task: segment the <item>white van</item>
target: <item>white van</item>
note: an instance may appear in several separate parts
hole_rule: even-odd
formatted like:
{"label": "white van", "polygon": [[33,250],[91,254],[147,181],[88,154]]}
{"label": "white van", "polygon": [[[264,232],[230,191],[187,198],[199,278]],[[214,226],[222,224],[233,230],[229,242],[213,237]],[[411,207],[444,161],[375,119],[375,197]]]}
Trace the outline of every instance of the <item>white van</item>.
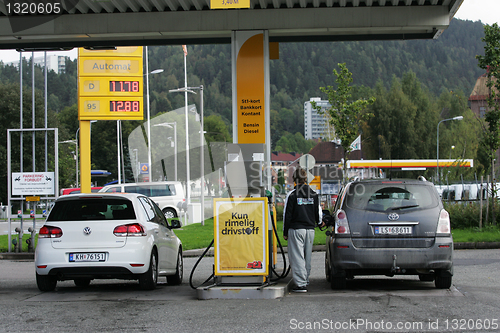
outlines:
{"label": "white van", "polygon": [[152,182],[128,183],[109,185],[102,188],[99,192],[114,192],[135,193],[139,193],[149,197],[159,206],[167,218],[174,218],[180,216],[180,210],[185,203],[185,197],[183,188],[181,182],[171,181],[165,181],[161,182]]}

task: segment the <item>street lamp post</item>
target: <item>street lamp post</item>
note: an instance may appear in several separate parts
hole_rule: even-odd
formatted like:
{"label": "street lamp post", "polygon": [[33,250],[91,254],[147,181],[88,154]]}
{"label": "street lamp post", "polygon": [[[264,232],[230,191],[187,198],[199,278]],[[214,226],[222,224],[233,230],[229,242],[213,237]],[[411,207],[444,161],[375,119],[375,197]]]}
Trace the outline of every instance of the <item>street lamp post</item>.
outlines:
{"label": "street lamp post", "polygon": [[136,178],[136,182],[138,182],[139,176],[139,166],[138,153],[138,149],[133,149],[133,151],[135,155],[135,170]]}
{"label": "street lamp post", "polygon": [[170,141],[171,145],[174,149],[174,181],[177,181],[177,159],[176,138],[172,139],[172,137],[168,137],[166,138]]}
{"label": "street lamp post", "polygon": [[149,73],[148,60],[148,48],[149,47],[145,46],[146,60],[145,62],[146,66],[146,80],[147,84],[146,89],[147,117],[147,121],[148,153],[148,171],[149,181],[152,181],[151,155],[151,135],[150,114],[150,106],[149,83],[149,74],[156,74],[161,73],[165,70],[161,69],[157,69],[150,72]]}
{"label": "street lamp post", "polygon": [[[174,178],[176,182],[178,178],[177,175],[177,138],[176,121],[168,123],[169,122],[157,124],[153,125],[156,126],[162,126],[170,128],[172,128],[172,124],[173,125],[174,133],[174,142],[173,140],[174,146]],[[171,138],[172,137],[168,137],[169,141]]]}
{"label": "street lamp post", "polygon": [[463,118],[463,116],[456,116],[456,117],[445,119],[442,120],[438,122],[437,129],[437,178],[438,184],[440,183],[439,166],[439,125],[443,122],[453,120],[462,120]]}
{"label": "street lamp post", "polygon": [[188,112],[187,105],[187,93],[189,92],[195,94],[194,90],[200,90],[200,117],[201,121],[200,138],[201,142],[200,147],[200,164],[201,186],[202,190],[201,191],[201,225],[204,225],[204,162],[204,158],[203,135],[204,135],[203,128],[204,124],[203,119],[203,85],[196,87],[187,87],[170,90],[168,92],[184,92],[186,96],[186,110],[185,114],[186,120],[186,146],[187,181],[187,195],[186,202],[188,206],[190,202],[189,175],[189,150],[188,127],[188,120],[187,116]]}

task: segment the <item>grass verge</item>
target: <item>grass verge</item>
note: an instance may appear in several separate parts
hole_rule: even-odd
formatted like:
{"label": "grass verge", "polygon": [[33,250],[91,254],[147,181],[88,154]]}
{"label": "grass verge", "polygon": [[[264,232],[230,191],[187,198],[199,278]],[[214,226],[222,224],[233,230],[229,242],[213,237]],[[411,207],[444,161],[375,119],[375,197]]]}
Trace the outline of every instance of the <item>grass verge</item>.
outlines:
{"label": "grass verge", "polygon": [[[8,252],[8,235],[0,235],[0,252]],[[27,253],[28,249],[28,245],[26,242],[27,239],[31,237],[32,236],[28,234],[24,234],[23,236],[22,247],[22,251]],[[18,239],[17,234],[13,235],[12,234],[12,239]],[[35,246],[36,246],[38,238],[38,234],[35,237]],[[14,249],[14,245],[12,245],[12,252]]]}
{"label": "grass verge", "polygon": [[458,229],[453,229],[452,232],[453,238],[455,243],[462,242],[500,242],[500,229],[490,226],[488,226],[480,230],[478,228]]}
{"label": "grass verge", "polygon": [[[205,225],[197,224],[188,225],[179,230],[175,230],[176,235],[180,238],[183,243],[183,247],[185,250],[206,248],[210,243],[213,238],[213,219],[205,220]],[[496,242],[500,241],[500,228],[486,227],[480,231],[476,228],[466,229],[456,229],[452,230],[454,242]],[[321,231],[316,228],[314,243],[314,245],[324,245],[326,238],[325,231]],[[282,234],[282,221],[278,221],[277,226],[277,230],[282,246],[287,246],[287,241],[284,240]]]}
{"label": "grass verge", "polygon": [[[200,224],[191,224],[175,230],[176,235],[182,240],[184,250],[199,249],[204,249],[210,244],[213,238],[214,224],[213,219],[206,219],[204,227]],[[459,229],[452,230],[454,242],[496,242],[500,241],[500,228],[488,226],[479,231],[479,228]],[[314,245],[324,245],[326,237],[325,232],[316,229]],[[0,235],[0,252],[8,252],[8,235]],[[282,221],[277,222],[277,230],[282,246],[287,246],[287,241],[284,240],[282,234]],[[23,239],[23,252],[27,252],[28,247],[25,240],[29,238],[29,234],[24,234]],[[37,240],[36,236],[35,245]]]}

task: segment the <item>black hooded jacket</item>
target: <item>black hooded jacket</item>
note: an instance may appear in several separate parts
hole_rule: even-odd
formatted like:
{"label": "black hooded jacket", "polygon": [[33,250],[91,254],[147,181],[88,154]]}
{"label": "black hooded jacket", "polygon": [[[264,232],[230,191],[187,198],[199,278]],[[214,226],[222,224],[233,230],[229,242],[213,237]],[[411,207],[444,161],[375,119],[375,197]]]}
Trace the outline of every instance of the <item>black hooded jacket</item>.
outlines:
{"label": "black hooded jacket", "polygon": [[285,202],[283,220],[283,235],[288,237],[288,229],[314,229],[317,225],[321,224],[322,213],[319,201],[318,194],[306,184],[298,184],[287,196]]}

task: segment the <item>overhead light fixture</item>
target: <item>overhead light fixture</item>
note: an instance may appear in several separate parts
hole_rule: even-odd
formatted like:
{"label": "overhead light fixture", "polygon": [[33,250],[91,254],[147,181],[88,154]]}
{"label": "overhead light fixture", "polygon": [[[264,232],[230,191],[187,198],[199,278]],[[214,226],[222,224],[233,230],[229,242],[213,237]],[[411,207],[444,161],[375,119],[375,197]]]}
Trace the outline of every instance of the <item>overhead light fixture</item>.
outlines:
{"label": "overhead light fixture", "polygon": [[29,48],[20,48],[16,49],[16,51],[21,52],[29,52],[48,51],[68,51],[73,49],[73,47],[49,47],[31,48],[27,47]]}
{"label": "overhead light fixture", "polygon": [[88,47],[83,47],[84,49],[89,50],[115,50],[118,48],[115,46],[86,46]]}

